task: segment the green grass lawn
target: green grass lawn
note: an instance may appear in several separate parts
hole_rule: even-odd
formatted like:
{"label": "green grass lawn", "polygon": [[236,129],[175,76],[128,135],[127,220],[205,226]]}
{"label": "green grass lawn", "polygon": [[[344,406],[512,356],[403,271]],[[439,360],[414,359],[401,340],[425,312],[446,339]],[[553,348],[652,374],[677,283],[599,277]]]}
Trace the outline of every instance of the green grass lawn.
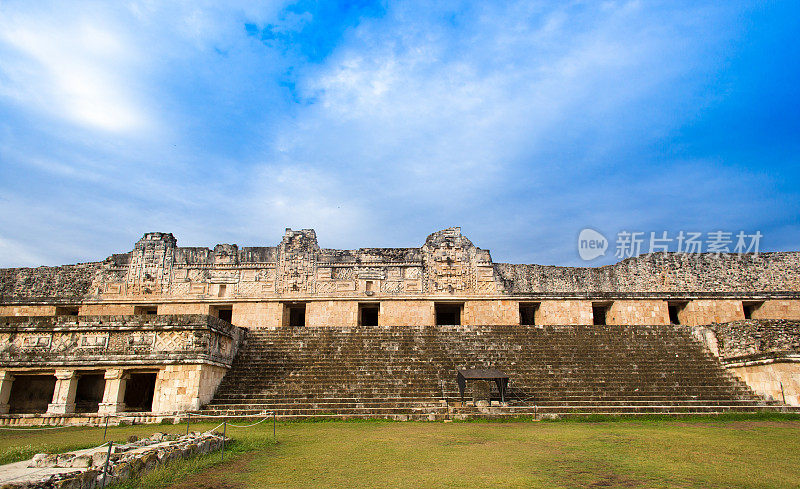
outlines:
{"label": "green grass lawn", "polygon": [[[800,487],[800,421],[788,418],[739,420],[693,418],[674,421],[641,420],[585,422],[490,422],[440,423],[414,422],[310,422],[278,423],[278,443],[273,444],[270,423],[247,429],[229,429],[229,433],[237,439],[226,461],[220,465],[218,453],[161,469],[125,487],[226,488],[299,487],[625,487]],[[37,432],[0,432],[0,460],[7,462],[40,451],[66,450],[102,444],[102,428],[72,428],[64,430]],[[122,442],[132,434],[149,434],[156,431],[181,432],[185,426],[153,425],[109,428],[109,438]]]}

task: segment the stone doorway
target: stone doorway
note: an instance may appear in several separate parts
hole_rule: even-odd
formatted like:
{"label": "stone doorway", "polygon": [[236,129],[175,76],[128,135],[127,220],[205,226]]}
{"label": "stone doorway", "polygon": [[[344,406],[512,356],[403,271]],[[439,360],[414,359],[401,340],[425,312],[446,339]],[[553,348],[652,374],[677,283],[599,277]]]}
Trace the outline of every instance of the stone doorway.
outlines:
{"label": "stone doorway", "polygon": [[151,412],[155,391],[155,386],[157,377],[157,373],[131,373],[127,379],[124,398],[125,407],[126,411],[141,412]]}
{"label": "stone doorway", "polygon": [[49,375],[15,375],[11,390],[9,402],[9,412],[13,414],[41,414],[46,412],[53,399],[56,382],[56,377],[51,374]]}

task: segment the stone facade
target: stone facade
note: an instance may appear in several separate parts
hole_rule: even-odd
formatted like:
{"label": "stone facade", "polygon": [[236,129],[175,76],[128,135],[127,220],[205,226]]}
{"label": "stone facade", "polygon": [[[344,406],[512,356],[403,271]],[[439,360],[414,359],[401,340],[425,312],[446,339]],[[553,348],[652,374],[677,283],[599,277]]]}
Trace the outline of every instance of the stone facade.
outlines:
{"label": "stone facade", "polygon": [[150,403],[149,411],[155,413],[172,413],[199,408],[210,399],[232,362],[244,335],[243,330],[217,318],[204,315],[130,315],[112,316],[4,317],[0,322],[0,413],[9,413],[15,378],[25,379],[55,377],[55,386],[46,411],[47,415],[68,415],[76,412],[76,398],[80,396],[82,378],[89,377],[102,388],[98,393],[96,412],[100,414],[113,414],[131,409],[125,404],[135,376],[152,377],[152,386],[144,388],[142,394]]}
{"label": "stone facade", "polygon": [[695,327],[695,334],[706,346],[709,351],[720,359],[723,365],[749,385],[755,392],[766,398],[795,406],[800,406],[800,323],[796,320],[755,320],[741,320],[705,326]]}
{"label": "stone facade", "polygon": [[[89,304],[145,302],[174,303],[173,308],[162,313],[205,313],[199,309],[192,310],[189,304],[246,300],[296,299],[393,298],[435,297],[450,298],[527,296],[545,298],[580,298],[588,294],[595,299],[655,294],[667,298],[706,296],[709,300],[728,295],[784,300],[796,299],[800,290],[800,252],[762,253],[758,255],[661,253],[626,259],[616,264],[595,268],[585,268],[493,263],[489,250],[479,249],[455,227],[431,234],[420,248],[363,248],[356,250],[336,250],[320,248],[314,230],[287,231],[277,247],[245,247],[223,244],[210,248],[178,248],[176,239],[169,233],[146,233],[131,252],[113,255],[101,262],[55,267],[0,269],[0,307],[33,306],[35,302]],[[791,307],[796,313],[800,308],[795,302]]]}
{"label": "stone facade", "polygon": [[435,301],[461,303],[463,324],[520,324],[519,304],[535,303],[537,324],[592,324],[592,306],[601,303],[608,307],[605,320],[610,324],[663,324],[670,321],[669,306],[680,300],[679,323],[697,325],[745,319],[745,303],[751,303],[751,317],[763,319],[800,318],[800,253],[793,252],[738,256],[722,254],[684,255],[663,253],[630,258],[614,265],[595,268],[561,267],[494,263],[488,250],[478,248],[456,228],[450,228],[431,234],[420,248],[363,248],[356,250],[336,250],[320,248],[314,230],[287,231],[276,247],[242,247],[222,243],[212,248],[178,247],[176,239],[169,233],[146,233],[131,252],[113,255],[101,262],[66,266],[0,270],[0,316],[42,316],[75,313],[82,316],[136,314],[150,306],[157,315],[184,314],[216,314],[218,307],[232,308],[231,322],[244,327],[280,327],[286,324],[285,303],[306,302],[305,321],[307,325],[355,326],[359,322],[358,303],[374,302],[380,306],[380,324],[435,325]]}
{"label": "stone facade", "polygon": [[[275,329],[293,326],[350,328],[370,325],[420,327],[439,325],[663,325],[675,322],[690,327],[732,322],[752,327],[746,320],[800,319],[800,252],[761,253],[757,255],[660,253],[627,259],[613,265],[589,268],[494,263],[489,251],[476,247],[456,226],[430,234],[419,248],[367,248],[340,250],[321,248],[314,230],[287,230],[277,246],[253,248],[221,243],[213,247],[179,247],[172,233],[146,233],[129,252],[111,255],[103,261],[58,267],[0,269],[0,412],[8,411],[16,375],[54,392],[46,407],[50,414],[70,415],[76,408],[74,400],[102,384],[97,413],[113,413],[126,409],[126,393],[153,384],[152,412],[162,413],[198,408],[210,400],[231,363],[243,333],[238,327]],[[727,357],[733,343],[726,330],[707,329],[702,335],[707,344],[720,342],[725,346],[717,349],[723,362],[746,379],[780,377],[793,386],[783,367],[771,366],[769,373],[758,372],[753,358],[735,360]]]}

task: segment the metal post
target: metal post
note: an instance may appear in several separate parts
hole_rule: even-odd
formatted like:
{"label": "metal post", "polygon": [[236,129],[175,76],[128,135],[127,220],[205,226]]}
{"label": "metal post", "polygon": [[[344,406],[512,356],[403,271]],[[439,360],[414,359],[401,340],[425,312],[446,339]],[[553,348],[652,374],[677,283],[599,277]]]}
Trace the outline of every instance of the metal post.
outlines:
{"label": "metal post", "polygon": [[276,416],[274,411],[272,412],[273,422],[273,438],[275,441],[276,437]]}
{"label": "metal post", "polygon": [[186,433],[187,437],[189,433],[189,426],[191,417],[191,413],[187,413],[187,426]]}
{"label": "metal post", "polygon": [[222,444],[221,457],[223,462],[224,462],[225,444],[226,432],[227,420],[225,420],[223,424],[223,431]]}
{"label": "metal post", "polygon": [[113,444],[113,441],[110,441],[109,444],[106,462],[105,463],[103,471],[103,475],[102,479],[101,488],[105,488],[106,484],[106,479],[108,471],[109,462]]}
{"label": "metal post", "polygon": [[780,386],[781,390],[782,400],[783,404],[786,404],[784,390],[782,382],[780,382]]}
{"label": "metal post", "polygon": [[107,415],[105,418],[105,426],[104,430],[103,441],[105,441],[107,436],[107,433],[109,416]]}

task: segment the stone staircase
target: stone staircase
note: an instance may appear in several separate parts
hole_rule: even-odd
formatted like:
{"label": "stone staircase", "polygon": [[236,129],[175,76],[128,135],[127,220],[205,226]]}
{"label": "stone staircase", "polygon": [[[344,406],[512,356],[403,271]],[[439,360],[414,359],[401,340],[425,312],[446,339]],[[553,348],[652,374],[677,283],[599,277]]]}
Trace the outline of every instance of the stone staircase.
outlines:
{"label": "stone staircase", "polygon": [[[352,328],[334,327],[252,330],[212,401],[202,412],[206,414],[257,414],[268,410],[280,417],[380,417],[400,419],[444,419],[448,417],[599,414],[675,414],[745,412],[786,409],[757,397],[748,387],[726,371],[682,326],[519,326],[362,327]],[[460,403],[455,370],[467,368],[497,368],[511,377],[505,404],[501,402],[495,386],[491,403]]]}

